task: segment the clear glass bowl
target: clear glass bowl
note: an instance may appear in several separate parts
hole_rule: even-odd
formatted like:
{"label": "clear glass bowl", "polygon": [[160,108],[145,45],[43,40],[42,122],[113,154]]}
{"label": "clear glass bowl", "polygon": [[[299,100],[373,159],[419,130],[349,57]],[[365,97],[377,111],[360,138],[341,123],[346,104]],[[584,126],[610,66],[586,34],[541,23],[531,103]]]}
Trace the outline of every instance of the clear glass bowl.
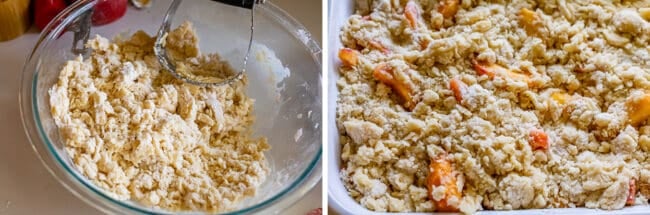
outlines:
{"label": "clear glass bowl", "polygon": [[[254,197],[244,200],[236,211],[228,212],[232,214],[253,213],[272,214],[280,211],[293,204],[308,192],[321,179],[321,118],[321,50],[302,25],[271,3],[255,7],[255,29],[253,49],[246,72],[249,78],[248,95],[255,99],[254,113],[257,119],[253,129],[256,135],[267,136],[272,149],[265,153],[272,171]],[[73,21],[85,12],[92,9],[96,1],[92,1],[79,1],[62,12],[52,23],[59,22],[58,26],[51,24],[46,27],[28,58],[24,67],[19,98],[21,115],[25,131],[35,151],[48,170],[71,192],[82,200],[102,211],[111,214],[171,214],[171,212],[144,206],[132,201],[119,201],[110,197],[77,171],[66,152],[50,113],[48,89],[55,83],[63,63],[76,57],[72,51],[73,33],[65,30],[73,28]],[[201,50],[205,52],[217,51],[227,59],[232,55],[234,60],[245,50],[249,35],[248,26],[235,21],[250,16],[240,10],[215,10],[218,4],[207,0],[199,1],[184,1],[176,20],[188,20],[194,23],[200,40]],[[171,0],[158,0],[149,8],[140,11],[130,7],[124,17],[111,24],[91,28],[90,38],[97,34],[110,39],[119,35],[127,36],[138,30],[142,30],[154,36]],[[214,34],[227,35],[221,39]],[[238,62],[230,62],[236,67]]]}

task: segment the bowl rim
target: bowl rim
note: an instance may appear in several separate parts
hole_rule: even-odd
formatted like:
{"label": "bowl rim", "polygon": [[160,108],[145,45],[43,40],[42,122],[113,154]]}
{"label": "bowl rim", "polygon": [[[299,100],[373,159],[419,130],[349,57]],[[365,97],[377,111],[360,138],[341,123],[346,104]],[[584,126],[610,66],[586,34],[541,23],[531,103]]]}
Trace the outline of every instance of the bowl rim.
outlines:
{"label": "bowl rim", "polygon": [[[36,95],[39,71],[34,71],[40,64],[40,54],[43,48],[43,42],[53,40],[57,32],[62,32],[65,25],[55,25],[51,23],[71,23],[73,18],[90,9],[95,5],[96,0],[85,0],[76,2],[54,18],[45,28],[40,35],[35,46],[29,54],[23,69],[19,93],[19,100],[21,119],[25,133],[36,155],[46,168],[64,187],[78,198],[97,209],[107,213],[124,212],[123,209],[133,212],[144,214],[193,214],[197,212],[183,211],[176,212],[157,209],[152,207],[146,208],[128,201],[117,200],[107,194],[104,189],[97,186],[83,176],[72,166],[66,163],[62,154],[58,152],[49,139],[41,123],[41,117],[38,111],[38,99]],[[321,178],[321,169],[322,141],[315,154],[304,171],[287,187],[265,200],[250,206],[232,211],[222,212],[224,214],[241,214],[257,212],[277,206],[276,211],[281,210],[297,201],[299,197],[289,198],[292,193],[302,196],[314,187]],[[266,4],[255,6],[255,11],[273,18],[273,21],[279,24],[304,46],[311,54],[315,64],[318,68],[318,82],[322,85],[321,48],[304,26],[283,10],[268,1]],[[102,199],[89,199],[85,197],[99,197]],[[29,69],[34,69],[33,74]],[[56,161],[49,164],[48,161]],[[322,97],[322,88],[320,93]]]}

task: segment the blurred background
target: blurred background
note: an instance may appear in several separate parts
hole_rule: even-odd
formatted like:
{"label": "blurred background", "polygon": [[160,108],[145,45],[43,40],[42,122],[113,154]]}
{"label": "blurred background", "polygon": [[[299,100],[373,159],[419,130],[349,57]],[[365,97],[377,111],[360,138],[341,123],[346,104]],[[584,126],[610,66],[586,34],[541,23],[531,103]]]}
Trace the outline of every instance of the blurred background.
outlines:
{"label": "blurred background", "polygon": [[[28,54],[36,42],[40,29],[66,5],[58,4],[56,0],[0,0],[0,63],[2,67],[0,74],[0,215],[9,214],[49,214],[53,215],[64,214],[102,214],[78,199],[65,189],[45,169],[34,153],[23,131],[18,104],[18,92],[22,68]],[[315,40],[322,44],[321,18],[322,10],[321,0],[267,0],[283,9],[300,22],[309,30]],[[306,214],[316,208],[321,208],[322,192],[321,182],[301,200],[288,209],[282,214]],[[46,4],[46,6],[35,7],[36,4]],[[108,19],[119,18],[108,16]],[[134,8],[129,6],[128,11]],[[26,6],[31,3],[31,7]]]}

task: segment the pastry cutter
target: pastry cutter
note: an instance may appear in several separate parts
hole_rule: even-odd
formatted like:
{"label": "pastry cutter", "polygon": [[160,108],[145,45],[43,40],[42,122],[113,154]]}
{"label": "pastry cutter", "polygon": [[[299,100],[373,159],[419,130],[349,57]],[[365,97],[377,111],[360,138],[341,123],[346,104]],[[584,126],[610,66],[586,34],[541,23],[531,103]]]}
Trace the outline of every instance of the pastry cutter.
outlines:
{"label": "pastry cutter", "polygon": [[[190,75],[177,71],[176,66],[167,54],[164,44],[165,35],[169,32],[171,23],[176,12],[182,0],[173,0],[163,19],[160,29],[158,31],[156,41],[154,47],[154,52],[159,62],[163,68],[170,72],[173,76],[186,82],[192,84],[204,86],[216,86],[225,85],[241,78],[245,70],[253,39],[254,23],[254,6],[258,4],[262,4],[267,0],[210,0],[212,1],[250,10],[250,35],[248,39],[248,44],[242,64],[242,69],[234,72],[226,77],[216,77],[219,71],[215,71],[215,77],[203,75]],[[85,45],[89,38],[91,22],[91,10],[77,18],[70,27],[69,30],[74,32],[73,41],[72,52],[78,55],[87,55],[88,51]]]}

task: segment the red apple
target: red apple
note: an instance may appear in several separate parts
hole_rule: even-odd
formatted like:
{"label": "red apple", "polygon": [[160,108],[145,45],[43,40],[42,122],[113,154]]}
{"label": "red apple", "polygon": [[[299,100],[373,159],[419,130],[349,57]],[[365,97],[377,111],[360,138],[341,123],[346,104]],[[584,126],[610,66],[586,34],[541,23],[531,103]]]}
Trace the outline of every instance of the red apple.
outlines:
{"label": "red apple", "polygon": [[126,12],[127,8],[127,0],[97,0],[92,17],[92,25],[104,25],[112,22],[118,19],[123,16]]}
{"label": "red apple", "polygon": [[43,30],[45,27],[55,16],[66,8],[66,2],[63,0],[35,0],[34,11],[34,16],[35,24],[39,30]]}

